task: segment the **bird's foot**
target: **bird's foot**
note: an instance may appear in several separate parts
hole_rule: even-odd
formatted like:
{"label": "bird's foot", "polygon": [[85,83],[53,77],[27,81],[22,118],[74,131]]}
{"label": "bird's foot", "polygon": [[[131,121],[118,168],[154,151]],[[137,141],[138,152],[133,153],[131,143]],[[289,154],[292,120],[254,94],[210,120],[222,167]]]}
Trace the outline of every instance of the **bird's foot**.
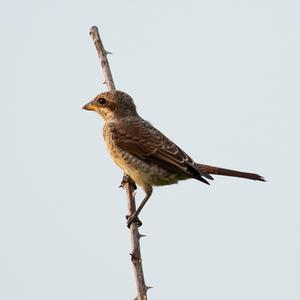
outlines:
{"label": "bird's foot", "polygon": [[138,217],[138,216],[135,215],[135,213],[131,215],[126,215],[127,222],[127,226],[129,229],[132,223],[136,223],[138,227],[142,226],[142,222],[141,221]]}
{"label": "bird's foot", "polygon": [[128,174],[124,173],[124,175],[121,182],[119,187],[125,188],[124,187],[126,183],[128,183],[132,184],[134,190],[138,189],[137,188],[136,184],[135,183]]}

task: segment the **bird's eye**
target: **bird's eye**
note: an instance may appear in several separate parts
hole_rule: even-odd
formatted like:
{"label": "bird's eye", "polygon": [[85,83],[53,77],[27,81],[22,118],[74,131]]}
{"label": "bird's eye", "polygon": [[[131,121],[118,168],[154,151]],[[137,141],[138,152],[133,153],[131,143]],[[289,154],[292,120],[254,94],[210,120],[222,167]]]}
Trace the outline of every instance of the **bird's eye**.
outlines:
{"label": "bird's eye", "polygon": [[99,98],[98,100],[99,104],[103,105],[104,103],[105,105],[106,101],[104,98]]}

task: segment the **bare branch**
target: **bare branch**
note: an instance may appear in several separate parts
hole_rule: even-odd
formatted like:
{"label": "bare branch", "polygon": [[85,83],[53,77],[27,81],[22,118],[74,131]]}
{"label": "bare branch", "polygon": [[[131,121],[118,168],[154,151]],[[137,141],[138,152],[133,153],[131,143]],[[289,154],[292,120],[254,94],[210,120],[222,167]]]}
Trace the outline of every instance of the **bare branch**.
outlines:
{"label": "bare branch", "polygon": [[110,52],[106,51],[101,40],[98,30],[97,26],[93,26],[90,30],[90,36],[91,36],[95,46],[98,54],[105,79],[105,82],[108,88],[108,90],[115,90],[115,87],[113,79],[108,60],[107,59],[107,54],[110,54]]}
{"label": "bare branch", "polygon": [[[147,300],[147,291],[149,288],[145,283],[142,265],[142,260],[140,246],[140,237],[145,236],[140,234],[138,228],[137,223],[133,222],[130,226],[131,243],[132,245],[131,259],[133,264],[135,277],[136,281],[137,291],[137,300]],[[98,30],[97,26],[93,26],[90,30],[90,34],[92,38],[96,48],[101,64],[106,84],[109,91],[116,89],[114,83],[107,56],[110,52],[106,51],[102,43]],[[127,196],[128,202],[128,209],[129,215],[133,214],[136,210],[135,199],[135,195],[134,191],[135,185],[131,178],[127,175],[125,175],[121,184],[121,186],[125,188]]]}

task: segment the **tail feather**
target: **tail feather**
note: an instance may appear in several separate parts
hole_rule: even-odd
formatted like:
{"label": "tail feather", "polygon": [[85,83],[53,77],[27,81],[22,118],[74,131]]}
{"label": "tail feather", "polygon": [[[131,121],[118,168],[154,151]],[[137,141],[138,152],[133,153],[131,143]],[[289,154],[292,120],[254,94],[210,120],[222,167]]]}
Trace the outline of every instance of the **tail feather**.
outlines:
{"label": "tail feather", "polygon": [[[210,185],[210,183],[205,179],[206,178],[212,180],[214,180],[214,178],[209,174],[208,173],[201,170],[198,167],[198,164],[196,164],[197,167],[196,167],[192,164],[187,164],[187,168],[194,176],[194,178],[207,184]],[[204,178],[202,177],[206,177]]]}
{"label": "tail feather", "polygon": [[266,181],[265,178],[257,174],[253,173],[244,172],[238,171],[222,168],[217,167],[208,165],[201,164],[197,164],[197,165],[200,169],[202,171],[209,174],[236,177],[254,180],[262,181]]}

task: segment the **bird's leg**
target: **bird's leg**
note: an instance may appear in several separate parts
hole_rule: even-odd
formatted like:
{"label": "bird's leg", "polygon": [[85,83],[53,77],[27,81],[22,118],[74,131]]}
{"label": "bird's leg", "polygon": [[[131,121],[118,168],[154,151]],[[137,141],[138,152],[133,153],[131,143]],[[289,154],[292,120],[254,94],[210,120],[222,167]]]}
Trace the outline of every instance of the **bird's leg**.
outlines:
{"label": "bird's leg", "polygon": [[[132,186],[134,191],[135,189],[136,191],[137,187],[135,183],[132,179],[128,174],[124,172],[124,174],[121,182],[119,187],[120,187],[124,188],[126,184],[126,183],[130,183]],[[134,221],[135,221],[139,227],[140,225],[141,227],[142,223],[138,218],[137,216]],[[126,215],[126,219],[128,220],[130,219],[130,215]],[[130,222],[131,224],[133,221],[133,220]]]}
{"label": "bird's leg", "polygon": [[143,224],[142,223],[139,219],[138,216],[141,211],[147,202],[150,197],[152,193],[152,187],[150,191],[150,189],[146,191],[146,195],[145,197],[136,211],[131,215],[127,217],[127,225],[129,229],[130,227],[130,225],[134,222],[136,222],[139,227]]}
{"label": "bird's leg", "polygon": [[138,189],[137,188],[137,187],[135,183],[127,173],[124,173],[122,180],[119,187],[125,188],[124,187],[126,183],[131,183],[132,185],[134,190]]}

